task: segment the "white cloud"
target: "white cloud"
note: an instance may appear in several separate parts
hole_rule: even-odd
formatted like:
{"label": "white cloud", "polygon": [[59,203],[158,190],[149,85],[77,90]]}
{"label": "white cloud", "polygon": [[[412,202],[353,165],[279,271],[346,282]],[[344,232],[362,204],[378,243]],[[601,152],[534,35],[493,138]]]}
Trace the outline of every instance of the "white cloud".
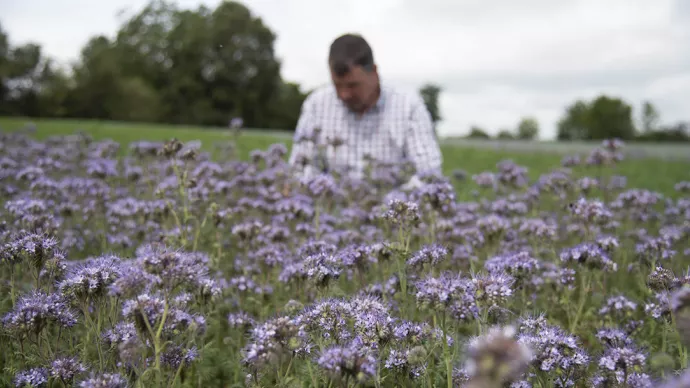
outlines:
{"label": "white cloud", "polygon": [[[276,51],[283,61],[283,76],[310,88],[329,82],[326,60],[328,46],[335,37],[345,32],[361,32],[372,45],[383,79],[408,90],[415,90],[425,82],[436,82],[444,88],[441,98],[443,122],[438,129],[444,134],[463,134],[475,123],[495,133],[502,128],[513,128],[522,116],[535,115],[542,125],[542,137],[549,138],[555,134],[555,125],[566,105],[578,98],[591,98],[601,93],[622,96],[637,109],[645,98],[657,104],[665,121],[689,119],[690,103],[690,8],[688,0],[571,0],[567,1],[539,0],[428,0],[379,0],[372,2],[361,0],[246,0],[245,4],[277,33]],[[49,54],[62,59],[74,59],[90,36],[99,33],[114,34],[118,24],[115,14],[122,6],[138,9],[144,5],[144,0],[114,0],[99,3],[68,0],[56,3],[46,0],[5,0],[11,3],[0,6],[0,19],[13,40],[41,42]],[[199,1],[181,0],[179,6],[197,8]],[[212,8],[218,0],[203,2]]]}

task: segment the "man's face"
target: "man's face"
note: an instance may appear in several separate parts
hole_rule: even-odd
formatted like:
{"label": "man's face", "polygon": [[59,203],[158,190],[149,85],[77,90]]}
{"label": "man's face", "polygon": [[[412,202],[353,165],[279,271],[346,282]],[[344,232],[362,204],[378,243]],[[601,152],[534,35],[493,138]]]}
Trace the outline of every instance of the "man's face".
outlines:
{"label": "man's face", "polygon": [[352,111],[360,113],[370,106],[377,90],[378,77],[375,65],[373,71],[367,72],[360,66],[352,66],[349,72],[344,75],[339,77],[331,70],[331,76],[339,98]]}

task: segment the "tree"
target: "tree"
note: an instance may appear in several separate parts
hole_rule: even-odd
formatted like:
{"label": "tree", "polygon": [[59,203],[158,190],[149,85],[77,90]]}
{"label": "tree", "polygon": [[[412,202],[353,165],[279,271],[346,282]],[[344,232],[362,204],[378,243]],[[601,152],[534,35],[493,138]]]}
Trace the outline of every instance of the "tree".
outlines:
{"label": "tree", "polygon": [[567,141],[582,140],[586,139],[588,136],[588,129],[589,123],[588,112],[589,108],[587,102],[580,100],[578,100],[566,108],[566,114],[557,122],[557,140]]}
{"label": "tree", "polygon": [[434,123],[441,121],[440,109],[439,104],[439,95],[442,90],[439,85],[431,84],[425,84],[419,91],[430,114]]}
{"label": "tree", "polygon": [[7,92],[6,85],[8,75],[9,57],[9,52],[10,48],[9,44],[8,37],[1,24],[0,25],[0,113],[8,113],[4,112],[3,106],[6,100],[6,96]]}
{"label": "tree", "polygon": [[565,115],[558,121],[558,140],[600,140],[610,138],[618,138],[624,140],[629,140],[635,138],[635,128],[632,115],[632,107],[620,98],[610,97],[606,95],[602,95],[590,102],[579,100],[567,107]]}
{"label": "tree", "polygon": [[467,136],[467,138],[482,139],[489,139],[490,137],[487,132],[483,129],[479,127],[475,126],[470,127],[470,132]]}
{"label": "tree", "polygon": [[602,94],[592,102],[588,113],[589,119],[589,127],[588,140],[600,140],[610,138],[618,138],[624,140],[632,140],[635,136],[635,129],[632,112],[632,107],[621,99],[607,96]]}
{"label": "tree", "polygon": [[500,129],[496,137],[497,139],[504,140],[514,140],[515,138],[515,136],[510,130],[506,129]]}
{"label": "tree", "polygon": [[126,19],[113,37],[93,36],[82,49],[80,57],[69,72],[57,67],[42,53],[40,45],[28,44],[18,47],[11,47],[6,33],[0,28],[0,114],[146,121],[168,123],[225,126],[229,117],[241,117],[247,127],[293,129],[299,116],[301,104],[306,96],[297,84],[284,81],[280,74],[281,64],[274,52],[275,33],[245,6],[236,1],[224,1],[214,8],[200,6],[195,9],[183,9],[166,0],[151,0],[146,6]]}
{"label": "tree", "polygon": [[642,113],[642,130],[645,134],[656,130],[658,127],[660,116],[655,106],[649,101],[645,101],[643,104]]}
{"label": "tree", "polygon": [[533,117],[524,117],[518,125],[517,134],[517,138],[523,140],[531,140],[535,139],[538,135],[539,131],[539,125],[537,120]]}
{"label": "tree", "polygon": [[439,95],[442,90],[439,85],[431,84],[426,84],[421,88],[419,92],[431,116],[434,126],[434,131],[436,131],[436,125],[441,119],[439,103]]}

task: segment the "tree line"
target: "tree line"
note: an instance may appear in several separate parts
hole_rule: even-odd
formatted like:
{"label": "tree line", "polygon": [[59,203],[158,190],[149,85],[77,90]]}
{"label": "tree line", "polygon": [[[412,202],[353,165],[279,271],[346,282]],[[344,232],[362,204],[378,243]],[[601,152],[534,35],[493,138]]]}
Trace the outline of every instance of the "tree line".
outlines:
{"label": "tree line", "polygon": [[[42,118],[67,118],[149,122],[206,126],[226,126],[233,118],[240,117],[245,127],[292,130],[296,126],[302,103],[310,91],[281,77],[281,63],[274,50],[276,34],[244,5],[233,1],[224,1],[214,8],[203,6],[193,9],[183,9],[166,0],[151,0],[141,11],[127,18],[112,38],[101,35],[92,37],[82,49],[78,60],[67,68],[61,67],[44,53],[36,42],[12,47],[7,33],[0,24],[0,115]],[[558,124],[557,139],[562,141],[593,140],[615,137],[625,140],[674,141],[690,141],[688,121],[662,125],[657,109],[649,102],[644,102],[639,123],[634,119],[632,106],[621,98],[602,95],[590,101],[579,100],[568,106]],[[523,117],[513,129],[501,129],[495,138],[532,140],[539,136],[539,124],[534,117]],[[443,87],[430,82],[419,89],[435,124],[443,120],[438,102]],[[490,138],[486,130],[473,125],[466,138]]]}
{"label": "tree line", "polygon": [[299,84],[284,80],[280,73],[281,64],[274,51],[275,33],[239,2],[223,1],[214,9],[202,5],[195,10],[178,8],[173,2],[154,0],[122,24],[114,37],[93,36],[82,49],[78,61],[65,70],[44,54],[40,45],[31,43],[15,47],[10,47],[8,35],[0,25],[0,115],[14,115],[34,117],[82,118],[210,126],[227,125],[233,117],[241,117],[245,126],[256,128],[292,128],[296,125],[301,105],[308,91],[302,91]]}
{"label": "tree line", "polygon": [[[638,118],[633,113],[633,106],[621,98],[603,94],[589,101],[580,99],[568,106],[556,125],[557,129],[556,140],[561,141],[594,141],[612,138],[617,138],[628,141],[651,142],[690,142],[690,121],[680,121],[672,123],[662,123],[658,109],[649,101],[643,101]],[[465,138],[507,140],[533,140],[537,138],[540,130],[539,123],[535,117],[529,116],[520,119],[514,129],[501,128],[493,138],[488,131],[479,126],[472,126]]]}

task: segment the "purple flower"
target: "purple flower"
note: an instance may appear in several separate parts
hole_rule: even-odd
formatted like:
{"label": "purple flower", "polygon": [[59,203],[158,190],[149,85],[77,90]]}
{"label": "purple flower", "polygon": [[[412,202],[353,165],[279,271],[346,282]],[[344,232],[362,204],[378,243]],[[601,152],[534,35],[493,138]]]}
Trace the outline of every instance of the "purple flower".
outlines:
{"label": "purple flower", "polygon": [[418,205],[413,202],[409,202],[398,199],[392,199],[387,204],[387,209],[383,215],[382,214],[383,219],[395,226],[398,226],[406,228],[417,225],[421,220],[421,214]]}
{"label": "purple flower", "polygon": [[580,372],[586,369],[591,359],[584,349],[581,348],[576,337],[569,334],[564,331],[559,327],[547,324],[542,324],[536,325],[531,328],[523,323],[523,329],[518,337],[520,342],[524,343],[532,349],[534,355],[533,362],[534,366],[542,371],[554,373],[571,373]]}
{"label": "purple flower", "polygon": [[190,348],[185,348],[174,344],[167,347],[165,351],[161,354],[161,363],[167,366],[173,370],[177,370],[180,366],[189,367],[198,357],[198,351],[195,345]]}
{"label": "purple flower", "polygon": [[483,307],[495,306],[499,306],[505,303],[513,294],[512,287],[514,283],[514,278],[504,273],[497,272],[486,274],[479,274],[474,276],[471,281],[472,287],[476,301]]}
{"label": "purple flower", "polygon": [[374,257],[372,252],[373,250],[370,246],[362,244],[350,244],[337,252],[335,260],[340,263],[343,267],[354,268],[352,267],[363,269],[370,263],[376,262],[376,258]]}
{"label": "purple flower", "polygon": [[97,298],[105,296],[108,289],[119,276],[119,271],[120,259],[115,256],[104,256],[91,260],[87,261],[69,270],[65,279],[58,283],[57,288],[66,298],[72,300],[76,303],[83,302],[90,298]]}
{"label": "purple flower", "polygon": [[231,328],[240,329],[247,329],[252,327],[256,322],[252,316],[245,312],[238,312],[236,313],[230,313],[228,316],[228,323]]}
{"label": "purple flower", "polygon": [[622,295],[616,295],[608,298],[605,303],[599,311],[599,315],[607,316],[615,321],[624,320],[632,314],[636,312],[637,308],[637,304],[631,301]]}
{"label": "purple flower", "polygon": [[429,276],[422,280],[418,281],[414,284],[417,290],[415,295],[418,305],[422,308],[437,310],[443,310],[452,306],[470,288],[469,283],[458,275],[451,274],[450,272],[444,272],[438,277]]}
{"label": "purple flower", "polygon": [[539,260],[532,257],[531,254],[525,251],[518,252],[510,253],[489,258],[485,263],[484,266],[490,273],[505,273],[513,277],[516,281],[521,282],[530,275],[535,273],[541,269],[541,264]]}
{"label": "purple flower", "polygon": [[435,266],[445,259],[448,254],[447,248],[439,244],[433,244],[429,245],[424,246],[407,260],[407,265],[413,267],[417,267],[419,268],[426,264],[430,264],[431,266]]}
{"label": "purple flower", "polygon": [[525,219],[520,222],[518,231],[528,237],[536,240],[549,241],[554,241],[557,237],[557,225],[542,219]]}
{"label": "purple flower", "polygon": [[52,258],[57,254],[58,242],[56,239],[45,234],[33,233],[22,233],[19,237],[0,247],[0,260],[11,263],[15,263],[25,259],[35,268],[39,269],[42,268],[44,263]]}
{"label": "purple flower", "polygon": [[138,337],[137,330],[133,323],[129,322],[118,322],[114,327],[105,331],[101,336],[104,343],[109,346],[114,347],[124,344],[138,341]]}
{"label": "purple flower", "polygon": [[633,341],[632,340],[625,331],[615,328],[603,328],[598,330],[596,337],[603,345],[611,347],[622,347],[632,345]]}
{"label": "purple flower", "polygon": [[126,379],[118,373],[102,373],[92,375],[87,379],[79,383],[79,388],[128,388],[128,383]]}
{"label": "purple flower", "polygon": [[526,186],[528,182],[528,169],[517,165],[511,160],[503,160],[497,163],[498,175],[498,181],[502,184],[511,187],[520,188]]}
{"label": "purple flower", "polygon": [[564,262],[573,262],[583,264],[592,269],[600,269],[608,272],[617,271],[617,263],[612,261],[607,253],[597,245],[592,243],[582,243],[570,248],[563,249],[560,254],[560,259]]}
{"label": "purple flower", "polygon": [[339,380],[350,378],[359,383],[364,383],[376,376],[376,369],[377,363],[374,355],[361,347],[357,341],[354,341],[345,346],[333,346],[322,351],[316,363],[332,378]]}
{"label": "purple flower", "polygon": [[651,315],[653,318],[658,319],[668,317],[671,313],[672,309],[671,302],[671,294],[667,291],[659,291],[653,295],[653,298],[644,305],[645,314]]}
{"label": "purple flower", "polygon": [[72,310],[60,294],[47,294],[41,291],[34,290],[20,297],[13,310],[8,313],[4,316],[2,321],[4,328],[15,335],[25,335],[31,333],[38,334],[48,325],[54,324],[68,328],[74,326],[77,321],[76,313]]}
{"label": "purple flower", "polygon": [[326,286],[331,280],[340,278],[341,268],[335,256],[322,252],[320,252],[306,257],[302,263],[304,274],[314,283],[319,286]]}
{"label": "purple flower", "polygon": [[497,175],[489,171],[486,171],[472,176],[473,181],[479,186],[485,188],[495,188],[497,184],[498,178],[497,180]]}
{"label": "purple flower", "polygon": [[260,368],[267,365],[271,365],[273,360],[298,349],[301,339],[299,328],[296,322],[287,317],[278,317],[269,320],[252,328],[248,344],[242,351],[244,364],[256,368]]}
{"label": "purple flower", "polygon": [[644,239],[645,240],[635,246],[635,251],[638,258],[642,261],[648,263],[653,263],[662,260],[669,260],[677,253],[672,248],[671,241],[663,237],[657,237],[655,238],[649,237]]}
{"label": "purple flower", "polygon": [[476,224],[479,229],[484,235],[488,239],[496,238],[507,230],[511,229],[511,225],[510,221],[506,218],[495,214],[490,214],[485,216],[481,216],[477,221]]}
{"label": "purple flower", "polygon": [[683,287],[671,294],[671,299],[670,301],[671,307],[674,312],[678,312],[686,308],[690,307],[690,287]]}
{"label": "purple flower", "polygon": [[55,360],[51,363],[50,374],[52,377],[60,380],[66,383],[72,382],[77,376],[87,371],[87,368],[76,358],[60,358]]}
{"label": "purple flower", "polygon": [[687,369],[678,376],[669,378],[665,381],[661,382],[656,388],[684,388],[690,386],[690,369]]}
{"label": "purple flower", "polygon": [[604,203],[598,200],[589,200],[582,198],[571,204],[571,210],[576,219],[586,224],[592,224],[601,225],[607,223],[613,218],[613,214],[604,204]]}
{"label": "purple flower", "polygon": [[580,155],[576,154],[572,155],[567,155],[563,157],[561,161],[561,165],[564,167],[573,167],[578,165],[581,163],[581,159]]}
{"label": "purple flower", "polygon": [[599,369],[607,373],[621,371],[625,372],[634,370],[634,368],[640,368],[644,367],[646,360],[646,355],[630,345],[623,347],[608,347],[598,362]]}
{"label": "purple flower", "polygon": [[15,376],[14,382],[16,387],[21,388],[26,386],[38,388],[43,387],[47,387],[49,377],[49,373],[47,368],[39,367],[40,368],[35,368],[18,372]]}

